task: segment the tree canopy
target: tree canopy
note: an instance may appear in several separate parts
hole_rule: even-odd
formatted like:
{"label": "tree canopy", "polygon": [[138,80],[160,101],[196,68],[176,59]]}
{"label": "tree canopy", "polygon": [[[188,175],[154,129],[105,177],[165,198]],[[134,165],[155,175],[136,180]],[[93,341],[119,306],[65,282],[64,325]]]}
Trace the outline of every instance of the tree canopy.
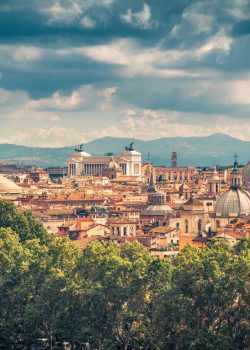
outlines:
{"label": "tree canopy", "polygon": [[75,247],[70,240],[48,235],[42,226],[31,214],[18,211],[14,205],[0,201],[0,344],[16,346],[21,339],[29,346],[38,338],[47,338],[56,341],[66,341],[80,349],[82,343],[90,343],[90,349],[139,349],[151,350],[184,349],[247,349],[250,343],[249,298],[250,249],[249,241],[243,240],[235,248],[222,242],[215,242],[202,250],[188,247],[171,262],[152,257],[140,243],[127,244],[120,246],[114,243],[103,243],[96,241],[82,251]]}

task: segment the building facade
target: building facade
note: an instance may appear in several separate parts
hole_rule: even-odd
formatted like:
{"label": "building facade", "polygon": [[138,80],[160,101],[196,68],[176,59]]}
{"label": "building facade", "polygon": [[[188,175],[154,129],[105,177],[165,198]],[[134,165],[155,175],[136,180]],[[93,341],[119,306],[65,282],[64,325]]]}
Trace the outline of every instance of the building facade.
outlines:
{"label": "building facade", "polygon": [[133,176],[141,179],[141,153],[134,151],[132,147],[128,148],[127,146],[126,150],[119,155],[115,156],[111,155],[101,156],[93,156],[89,153],[85,152],[80,148],[75,150],[68,161],[68,173],[70,177],[74,177],[83,175],[90,176],[104,176],[106,170],[110,168],[110,163],[112,162],[118,165],[121,170],[121,174],[124,176]]}

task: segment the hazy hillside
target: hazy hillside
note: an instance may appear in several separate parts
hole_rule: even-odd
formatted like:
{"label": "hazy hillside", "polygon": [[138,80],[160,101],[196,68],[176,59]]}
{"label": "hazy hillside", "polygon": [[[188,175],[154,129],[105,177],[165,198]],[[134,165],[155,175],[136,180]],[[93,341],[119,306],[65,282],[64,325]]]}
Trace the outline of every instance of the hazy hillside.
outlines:
{"label": "hazy hillside", "polygon": [[[239,162],[243,164],[247,162],[250,158],[250,141],[244,141],[222,134],[214,134],[206,137],[170,137],[149,141],[145,141],[133,139],[109,137],[102,138],[89,142],[84,145],[84,150],[94,155],[101,154],[105,154],[109,152],[119,153],[133,141],[135,141],[134,148],[142,153],[144,162],[149,159],[156,165],[170,165],[171,152],[174,150],[178,152],[178,161],[179,165],[213,165],[214,162],[221,165],[233,164],[233,156],[236,152],[239,157]],[[74,150],[75,146],[58,148],[48,148],[30,147],[8,144],[0,144],[0,161],[21,162],[25,164],[32,164],[44,166],[52,166],[54,165],[61,166],[65,165],[69,156]]]}

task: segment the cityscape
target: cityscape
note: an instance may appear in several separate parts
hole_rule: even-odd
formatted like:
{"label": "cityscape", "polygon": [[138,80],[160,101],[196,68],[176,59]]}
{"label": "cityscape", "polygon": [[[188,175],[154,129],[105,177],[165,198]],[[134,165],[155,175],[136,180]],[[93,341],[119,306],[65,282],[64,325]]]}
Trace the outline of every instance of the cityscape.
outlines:
{"label": "cityscape", "polygon": [[212,350],[249,349],[250,339],[250,107],[250,65],[247,58],[250,47],[250,8],[248,0],[222,1],[213,0],[193,1],[50,0],[37,1],[1,0],[0,7],[0,295],[0,349],[13,350]]}

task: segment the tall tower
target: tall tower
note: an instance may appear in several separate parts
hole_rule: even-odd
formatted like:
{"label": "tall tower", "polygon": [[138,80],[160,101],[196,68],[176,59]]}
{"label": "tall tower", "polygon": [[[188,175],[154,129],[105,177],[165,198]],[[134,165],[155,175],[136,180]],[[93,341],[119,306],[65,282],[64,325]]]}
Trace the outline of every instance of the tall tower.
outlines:
{"label": "tall tower", "polygon": [[177,166],[177,152],[173,151],[172,153],[171,162],[171,166],[174,168],[178,167]]}
{"label": "tall tower", "polygon": [[234,166],[233,166],[231,174],[231,188],[239,188],[241,185],[241,174],[239,172],[238,168],[238,164],[237,160],[238,156],[235,154],[234,158],[235,158]]}
{"label": "tall tower", "polygon": [[208,192],[211,194],[219,194],[221,190],[221,180],[218,175],[216,167],[216,165],[214,165],[214,169],[213,173],[211,177],[208,181]]}

